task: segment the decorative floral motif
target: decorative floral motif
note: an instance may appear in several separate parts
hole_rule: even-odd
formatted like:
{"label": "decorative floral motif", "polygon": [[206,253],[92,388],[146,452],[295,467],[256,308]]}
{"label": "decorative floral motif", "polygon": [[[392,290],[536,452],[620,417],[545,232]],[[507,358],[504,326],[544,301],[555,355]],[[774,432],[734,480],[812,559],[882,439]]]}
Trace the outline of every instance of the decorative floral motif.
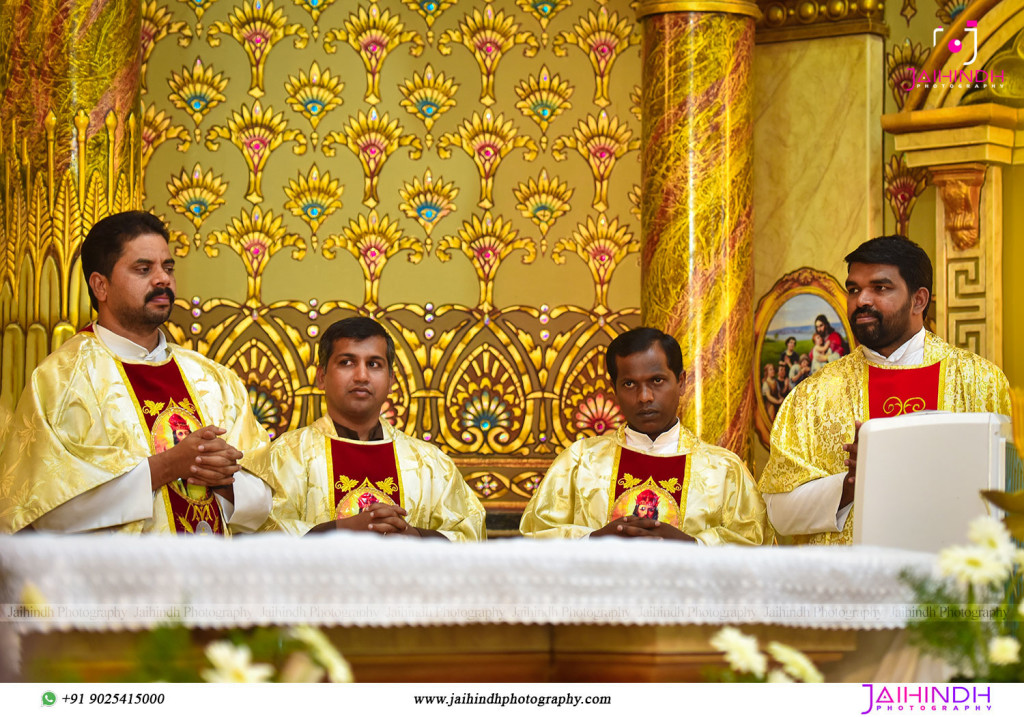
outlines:
{"label": "decorative floral motif", "polygon": [[459,86],[441,72],[435,76],[432,66],[428,64],[423,75],[414,72],[412,80],[408,80],[398,87],[404,98],[400,104],[409,112],[424,122],[426,130],[430,132],[435,121],[443,114],[455,105],[454,95]]}
{"label": "decorative floral motif", "polygon": [[[142,117],[141,128],[141,166],[144,172],[149,160],[156,148],[171,137],[180,138],[184,144],[178,147],[182,151],[187,150],[189,135],[182,126],[172,126],[170,118],[162,111],[157,111],[155,105],[144,106]],[[144,187],[144,181],[139,185]]]}
{"label": "decorative floral motif", "polygon": [[565,159],[564,149],[569,148],[575,149],[587,162],[595,180],[595,195],[593,207],[599,211],[605,211],[607,207],[608,180],[617,160],[629,152],[639,149],[640,143],[638,139],[631,140],[632,131],[627,124],[619,122],[617,118],[609,118],[606,111],[602,111],[596,119],[591,115],[579,122],[572,135],[559,138],[554,144],[552,153],[555,158],[560,161]]}
{"label": "decorative floral motif", "polygon": [[424,247],[421,241],[414,237],[406,236],[396,221],[391,221],[386,215],[381,219],[375,210],[366,215],[361,215],[351,221],[343,231],[344,239],[334,236],[329,237],[323,244],[323,255],[329,259],[334,259],[336,249],[345,249],[358,261],[363,272],[366,291],[364,305],[373,307],[378,305],[379,283],[382,270],[387,261],[397,253],[403,251],[409,251],[408,262],[417,263],[423,258]]}
{"label": "decorative floral motif", "polygon": [[436,252],[441,261],[450,261],[450,249],[459,249],[472,263],[476,271],[480,285],[480,294],[479,305],[485,312],[493,308],[493,283],[498,266],[515,250],[524,249],[523,263],[532,263],[536,256],[536,247],[530,238],[517,238],[517,232],[510,223],[499,217],[494,220],[488,210],[482,217],[474,216],[463,222],[462,227],[455,236],[446,236],[439,242]]}
{"label": "decorative floral motif", "polygon": [[917,14],[916,0],[903,0],[900,15],[904,17],[909,27],[910,20]]}
{"label": "decorative floral motif", "polygon": [[936,15],[942,23],[947,25],[952,24],[961,13],[971,4],[972,0],[936,0],[937,8]]}
{"label": "decorative floral motif", "polygon": [[641,219],[641,204],[642,198],[640,185],[634,185],[632,189],[629,191],[628,196],[630,203],[630,212],[639,222]]}
{"label": "decorative floral motif", "polygon": [[[402,202],[399,208],[410,218],[416,220],[423,228],[429,238],[436,223],[456,209],[454,198],[459,194],[454,182],[445,183],[440,176],[435,182],[428,167],[422,182],[419,178],[414,178],[412,183],[405,183],[400,191]],[[431,250],[428,240],[427,251]]]}
{"label": "decorative floral motif", "polygon": [[486,110],[482,118],[474,112],[472,118],[465,120],[458,128],[457,133],[444,134],[439,141],[438,153],[443,159],[451,156],[451,146],[459,147],[473,159],[481,178],[481,198],[477,206],[487,209],[493,206],[492,194],[493,178],[502,159],[515,148],[526,147],[525,160],[530,161],[536,158],[538,149],[533,140],[524,135],[518,135],[512,120],[505,122],[502,114],[495,118],[490,110]]}
{"label": "decorative floral motif", "polygon": [[344,84],[339,77],[333,76],[329,70],[322,71],[317,63],[313,62],[308,75],[300,70],[297,76],[290,76],[284,88],[288,95],[288,105],[308,120],[315,131],[322,118],[331,110],[342,104],[341,94]]}
{"label": "decorative floral motif", "polygon": [[364,187],[363,204],[371,208],[376,206],[379,202],[377,191],[378,178],[388,157],[401,146],[413,146],[409,157],[416,160],[421,156],[422,146],[418,138],[410,134],[403,134],[397,119],[390,122],[388,113],[379,117],[375,109],[371,109],[368,117],[360,111],[357,117],[351,118],[343,133],[333,132],[326,138],[323,149],[325,155],[331,157],[335,155],[334,142],[342,143],[357,156],[361,164],[364,176]]}
{"label": "decorative floral motif", "polygon": [[208,43],[213,47],[219,46],[221,33],[227,33],[242,46],[248,58],[251,72],[251,81],[249,94],[255,98],[263,97],[263,77],[266,60],[273,46],[288,36],[295,36],[294,45],[296,49],[305,48],[310,36],[300,24],[286,24],[286,17],[281,9],[275,9],[272,0],[268,0],[264,5],[263,0],[244,0],[241,7],[235,7],[227,22],[219,21],[212,23],[207,34]]}
{"label": "decorative floral motif", "polygon": [[191,9],[192,9],[196,16],[200,21],[204,14],[216,0],[179,0]]}
{"label": "decorative floral motif", "polygon": [[460,21],[458,28],[444,32],[439,39],[437,47],[443,56],[451,54],[451,43],[460,43],[472,53],[477,61],[482,77],[481,103],[487,106],[494,104],[494,77],[498,64],[503,56],[518,44],[527,44],[523,56],[534,57],[539,49],[538,41],[528,32],[517,32],[519,25],[515,21],[513,16],[507,16],[501,11],[495,14],[490,4],[486,4],[483,14],[475,8]]}
{"label": "decorative floral motif", "polygon": [[246,342],[225,361],[225,365],[239,376],[246,387],[253,412],[260,423],[265,427],[273,439],[288,429],[293,407],[289,375],[279,360],[272,345],[255,338]]}
{"label": "decorative floral motif", "polygon": [[293,0],[294,4],[300,7],[309,13],[314,24],[312,30],[312,35],[315,40],[318,36],[319,30],[318,24],[321,13],[329,7],[334,4],[335,0]]}
{"label": "decorative floral motif", "polygon": [[639,240],[635,240],[627,225],[619,226],[617,219],[612,219],[610,223],[602,213],[596,223],[593,218],[588,217],[585,224],[579,224],[571,236],[560,239],[555,245],[552,254],[552,259],[558,264],[564,263],[563,251],[573,251],[587,263],[595,282],[596,306],[607,306],[607,292],[614,269],[629,253],[639,251]]}
{"label": "decorative floral motif", "polygon": [[633,23],[627,18],[619,19],[617,12],[609,14],[606,8],[601,7],[596,16],[592,11],[588,11],[587,17],[574,26],[574,32],[563,32],[556,38],[553,49],[556,55],[564,57],[567,53],[564,44],[574,44],[587,53],[596,74],[596,85],[594,101],[599,107],[607,107],[610,103],[608,87],[611,70],[615,61],[628,47],[639,43],[640,39],[633,31]]}
{"label": "decorative floral motif", "polygon": [[388,10],[380,11],[375,2],[370,5],[369,11],[362,7],[348,17],[344,24],[344,30],[334,30],[326,34],[324,40],[324,48],[329,53],[336,52],[334,42],[346,42],[359,53],[367,73],[367,89],[364,98],[368,104],[375,105],[380,102],[379,82],[382,65],[388,54],[401,44],[411,41],[410,55],[419,56],[424,48],[424,41],[415,31],[403,31],[404,26],[397,15],[392,15]]}
{"label": "decorative floral motif", "polygon": [[539,78],[531,75],[516,87],[515,91],[520,100],[516,106],[524,115],[537,123],[543,133],[545,134],[549,125],[559,114],[572,107],[569,101],[574,89],[557,75],[551,76],[546,65],[541,68]]}
{"label": "decorative floral motif", "polygon": [[[508,405],[502,398],[500,393],[486,389],[482,389],[467,398],[463,403],[460,418],[461,425],[464,429],[475,428],[485,434],[491,430],[501,428],[506,429],[511,426],[512,415]],[[467,433],[465,438],[466,442],[472,442],[472,435]]]}
{"label": "decorative floral motif", "polygon": [[549,23],[555,16],[563,10],[571,5],[572,0],[516,0],[516,4],[525,12],[529,14],[539,21],[542,30],[546,30]]}
{"label": "decorative floral motif", "polygon": [[219,245],[226,245],[241,257],[247,272],[247,306],[255,307],[261,305],[261,287],[262,273],[270,257],[285,247],[293,247],[291,258],[298,260],[305,256],[306,246],[304,240],[296,234],[288,233],[283,224],[283,217],[276,217],[270,212],[263,214],[259,208],[254,208],[251,213],[243,211],[224,231],[215,231],[207,238],[204,248],[209,257],[219,256]]}
{"label": "decorative floral motif", "polygon": [[523,408],[526,402],[521,378],[523,367],[514,366],[498,347],[486,341],[475,349],[452,378],[444,401],[449,419],[445,430],[451,430],[451,438],[461,441],[469,451],[477,453],[508,453],[513,447],[514,438],[522,427]]}
{"label": "decorative floral motif", "polygon": [[168,204],[177,212],[190,220],[197,232],[201,225],[212,212],[224,204],[224,195],[228,186],[219,175],[215,177],[212,170],[202,173],[201,167],[197,162],[191,173],[184,169],[179,176],[171,178],[167,185],[167,190],[169,195]]}
{"label": "decorative floral motif", "polygon": [[284,205],[293,215],[299,217],[309,226],[312,233],[313,249],[317,247],[316,233],[324,220],[343,205],[340,198],[344,188],[337,179],[332,179],[328,171],[321,175],[315,163],[306,176],[299,175],[296,180],[291,180],[285,190],[288,200]]}
{"label": "decorative floral motif", "polygon": [[907,165],[905,154],[893,155],[884,169],[884,175],[885,195],[897,221],[897,233],[906,235],[912,210],[917,198],[924,190],[927,184],[927,171],[923,168],[911,168]]}
{"label": "decorative floral motif", "polygon": [[419,14],[426,22],[428,29],[431,28],[436,19],[447,9],[457,2],[457,0],[403,0],[405,5]]}
{"label": "decorative floral motif", "polygon": [[914,89],[915,71],[920,71],[928,57],[930,48],[926,48],[920,43],[912,43],[908,37],[903,44],[895,45],[890,53],[886,57],[886,65],[888,84],[898,107],[902,109],[908,94]]}
{"label": "decorative floral motif", "polygon": [[642,121],[642,89],[640,85],[635,85],[630,94],[630,111],[634,116],[638,122]]}
{"label": "decorative floral motif", "polygon": [[[529,219],[540,229],[542,237],[546,237],[547,233],[557,220],[570,209],[569,201],[573,193],[568,183],[559,181],[558,176],[550,180],[545,168],[537,180],[531,179],[526,183],[520,183],[513,191],[518,202],[516,206],[524,217]],[[547,248],[542,245],[542,252]]]}
{"label": "decorative floral motif", "polygon": [[261,192],[262,172],[271,153],[285,141],[293,141],[297,143],[293,150],[295,154],[303,154],[306,149],[306,138],[297,130],[286,130],[287,122],[284,118],[284,112],[274,114],[271,106],[264,112],[258,99],[251,109],[243,106],[240,112],[234,112],[229,119],[227,126],[214,126],[206,135],[206,147],[211,150],[217,150],[219,146],[218,138],[228,139],[241,151],[249,170],[249,179],[246,196],[247,200],[255,204],[261,203],[263,199]]}
{"label": "decorative floral motif", "polygon": [[616,429],[623,419],[619,406],[611,395],[598,391],[588,396],[576,407],[573,417],[573,423],[579,437],[600,435]]}
{"label": "decorative floral motif", "polygon": [[220,73],[214,74],[212,67],[204,67],[201,60],[197,58],[192,68],[183,67],[180,75],[172,71],[168,84],[173,92],[168,97],[176,107],[189,113],[197,127],[209,111],[226,99],[223,93],[229,81]]}
{"label": "decorative floral motif", "polygon": [[143,0],[141,8],[141,65],[140,82],[142,91],[146,92],[147,86],[146,82],[148,62],[154,48],[157,43],[171,34],[180,34],[179,44],[182,48],[189,44],[193,35],[186,22],[182,21],[172,21],[172,16],[168,9],[156,0]]}

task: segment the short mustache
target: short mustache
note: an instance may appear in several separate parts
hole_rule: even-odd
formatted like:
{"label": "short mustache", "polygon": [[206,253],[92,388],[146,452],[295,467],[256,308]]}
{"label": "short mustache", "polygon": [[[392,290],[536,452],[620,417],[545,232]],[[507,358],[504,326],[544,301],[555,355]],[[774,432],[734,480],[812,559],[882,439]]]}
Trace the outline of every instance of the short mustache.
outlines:
{"label": "short mustache", "polygon": [[145,297],[145,302],[148,302],[160,296],[167,296],[170,302],[174,303],[175,295],[171,288],[163,287],[161,288],[157,288],[148,293]]}
{"label": "short mustache", "polygon": [[881,313],[876,310],[871,309],[866,307],[857,310],[853,313],[852,318],[855,319],[860,316],[869,316],[881,320],[882,318]]}

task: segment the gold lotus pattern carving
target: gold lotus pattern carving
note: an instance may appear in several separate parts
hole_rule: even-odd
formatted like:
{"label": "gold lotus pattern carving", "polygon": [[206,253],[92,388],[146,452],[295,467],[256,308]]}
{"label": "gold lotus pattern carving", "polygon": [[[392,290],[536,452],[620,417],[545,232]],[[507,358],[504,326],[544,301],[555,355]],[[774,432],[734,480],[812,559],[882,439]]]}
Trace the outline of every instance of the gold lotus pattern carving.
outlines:
{"label": "gold lotus pattern carving", "polygon": [[405,183],[400,191],[402,202],[399,208],[408,217],[417,221],[428,236],[427,251],[430,249],[429,238],[437,223],[457,208],[453,201],[459,192],[454,182],[445,183],[440,176],[435,181],[428,167],[422,181],[415,177],[411,183]]}
{"label": "gold lotus pattern carving", "polygon": [[366,293],[363,303],[370,308],[378,306],[379,285],[381,273],[387,261],[399,252],[408,251],[408,262],[417,263],[423,258],[424,246],[419,239],[405,235],[397,222],[391,220],[386,216],[380,218],[374,209],[367,215],[361,215],[350,222],[343,232],[343,239],[332,236],[325,241],[323,247],[324,256],[330,259],[334,258],[336,249],[345,249],[359,262],[365,281]]}
{"label": "gold lotus pattern carving", "polygon": [[295,35],[294,48],[303,49],[308,42],[310,36],[300,24],[288,24],[282,9],[275,8],[272,0],[243,0],[241,7],[236,6],[226,22],[220,21],[212,23],[207,32],[207,40],[211,47],[217,47],[221,42],[220,34],[227,34],[242,46],[249,60],[251,81],[248,93],[255,98],[264,96],[264,70],[267,59],[273,47],[286,37]]}
{"label": "gold lotus pattern carving", "polygon": [[321,174],[316,164],[313,164],[306,176],[300,173],[297,179],[291,180],[285,190],[288,200],[283,206],[308,225],[312,234],[311,238],[313,249],[317,247],[317,231],[324,220],[342,207],[341,196],[344,188],[340,181],[332,178],[328,172]]}
{"label": "gold lotus pattern carving", "polygon": [[363,204],[371,208],[377,206],[379,199],[377,192],[378,178],[386,161],[399,147],[411,145],[410,158],[417,159],[421,156],[422,144],[414,135],[404,134],[398,120],[391,120],[386,112],[380,117],[375,109],[371,109],[368,115],[360,111],[357,117],[351,118],[343,133],[333,132],[326,138],[323,149],[326,156],[334,156],[334,143],[341,143],[357,156],[362,167],[364,178]]}
{"label": "gold lotus pattern carving", "polygon": [[434,123],[446,112],[456,105],[454,96],[459,86],[441,72],[435,75],[432,66],[428,64],[423,74],[413,73],[413,78],[398,87],[404,99],[399,104],[423,122],[428,134],[431,130]]}
{"label": "gold lotus pattern carving", "polygon": [[416,32],[403,30],[404,26],[397,15],[393,15],[388,10],[380,11],[376,3],[371,3],[369,10],[361,7],[345,21],[344,30],[333,30],[324,37],[324,49],[331,54],[336,51],[334,42],[347,42],[360,56],[367,74],[367,88],[364,99],[368,104],[374,105],[380,102],[380,74],[384,61],[391,52],[403,43],[413,43],[409,53],[418,57],[422,52],[425,43]]}
{"label": "gold lotus pattern carving", "polygon": [[580,21],[573,27],[573,32],[561,32],[554,42],[554,51],[556,55],[565,56],[566,52],[564,45],[574,45],[586,52],[595,73],[596,81],[594,103],[600,107],[606,107],[610,104],[609,91],[609,83],[612,67],[618,58],[628,47],[640,43],[640,38],[633,30],[633,25],[628,18],[620,19],[616,12],[609,13],[605,7],[601,7],[597,14],[589,11],[586,18]]}
{"label": "gold lotus pattern carving", "polygon": [[173,71],[168,84],[172,91],[168,98],[179,109],[189,113],[197,127],[209,112],[227,98],[223,93],[229,83],[222,73],[214,73],[213,67],[204,66],[198,57],[192,67],[182,67],[181,75]]}
{"label": "gold lotus pattern carving", "polygon": [[215,176],[212,170],[203,173],[201,166],[197,162],[191,172],[183,169],[180,175],[172,177],[167,185],[168,203],[174,211],[188,218],[197,232],[210,214],[225,203],[224,197],[227,187],[221,176]]}
{"label": "gold lotus pattern carving", "polygon": [[438,49],[442,55],[452,54],[450,44],[459,43],[471,52],[476,60],[482,76],[481,103],[487,106],[494,105],[494,77],[499,63],[504,55],[520,44],[525,44],[524,57],[534,57],[539,49],[538,41],[528,32],[518,32],[519,25],[512,16],[499,11],[495,13],[491,5],[487,4],[483,12],[475,8],[463,18],[457,29],[449,30],[442,34],[438,42]]}
{"label": "gold lotus pattern carving", "polygon": [[443,158],[451,157],[451,147],[458,147],[473,159],[480,177],[480,199],[477,205],[486,209],[493,206],[493,179],[501,162],[513,149],[525,148],[524,158],[529,162],[536,158],[538,149],[532,139],[525,135],[519,135],[512,120],[505,121],[503,115],[494,116],[490,110],[486,110],[482,117],[474,112],[471,118],[463,122],[455,133],[449,133],[442,136],[438,143],[438,154]]}
{"label": "gold lotus pattern carving", "polygon": [[560,138],[554,143],[552,152],[556,159],[565,159],[564,149],[574,149],[587,161],[595,181],[593,207],[599,211],[604,211],[608,208],[607,201],[608,181],[617,160],[629,152],[639,150],[639,139],[631,139],[632,131],[626,123],[620,123],[618,118],[610,117],[606,111],[602,111],[597,118],[590,115],[585,120],[581,120],[570,136]]}
{"label": "gold lotus pattern carving", "polygon": [[293,150],[295,154],[303,154],[306,150],[306,138],[296,129],[286,129],[287,123],[283,112],[274,114],[272,106],[264,110],[257,99],[251,108],[244,106],[230,117],[226,126],[213,126],[207,134],[206,148],[216,151],[219,146],[218,139],[228,139],[242,153],[249,171],[246,199],[257,204],[263,201],[261,190],[263,171],[270,154],[286,141],[296,142]]}
{"label": "gold lotus pattern carving", "polygon": [[340,78],[331,74],[330,70],[321,71],[319,64],[313,61],[308,74],[300,70],[297,75],[290,76],[284,87],[287,94],[289,107],[309,121],[312,129],[316,130],[319,123],[326,114],[342,104],[342,92],[344,85]]}
{"label": "gold lotus pattern carving", "polygon": [[[530,178],[526,183],[520,183],[513,191],[518,202],[517,207],[524,216],[534,223],[540,231],[542,238],[546,238],[549,231],[556,221],[570,209],[569,201],[574,193],[567,182],[560,181],[558,177],[548,178],[547,170],[543,170],[537,179]],[[545,251],[546,247],[542,246],[541,251]]]}

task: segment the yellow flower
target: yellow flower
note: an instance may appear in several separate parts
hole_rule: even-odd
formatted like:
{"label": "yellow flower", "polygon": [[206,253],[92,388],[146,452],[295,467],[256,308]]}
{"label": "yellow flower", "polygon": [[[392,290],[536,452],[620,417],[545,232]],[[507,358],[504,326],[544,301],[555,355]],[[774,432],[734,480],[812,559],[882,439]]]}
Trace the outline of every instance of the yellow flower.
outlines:
{"label": "yellow flower", "polygon": [[204,681],[212,683],[247,682],[267,682],[273,674],[273,667],[269,665],[251,663],[252,656],[249,646],[237,646],[227,641],[219,641],[209,644],[205,651],[205,655],[215,669],[203,669],[200,674]]}
{"label": "yellow flower", "polygon": [[759,651],[757,639],[731,627],[726,627],[721,630],[710,640],[710,644],[717,650],[722,651],[726,660],[733,669],[740,672],[748,672],[753,674],[759,679],[765,676],[767,665],[767,659],[764,654]]}
{"label": "yellow flower", "polygon": [[939,573],[945,577],[952,577],[962,586],[969,584],[977,587],[996,586],[1006,580],[1009,575],[1009,565],[1001,561],[998,555],[986,548],[975,546],[953,546],[940,551],[938,557]]}
{"label": "yellow flower", "polygon": [[990,662],[995,665],[1009,665],[1019,663],[1020,649],[1020,644],[1015,638],[1004,636],[1002,637],[995,637],[990,640],[988,647],[988,657]]}
{"label": "yellow flower", "polygon": [[991,516],[983,515],[975,519],[970,523],[968,531],[968,538],[974,545],[991,551],[997,555],[1002,562],[1011,563],[1014,557],[1015,548],[1008,530],[1002,522]]}
{"label": "yellow flower", "polygon": [[820,683],[824,681],[823,675],[803,652],[778,642],[771,642],[767,648],[772,657],[779,662],[786,673],[796,679],[806,683]]}

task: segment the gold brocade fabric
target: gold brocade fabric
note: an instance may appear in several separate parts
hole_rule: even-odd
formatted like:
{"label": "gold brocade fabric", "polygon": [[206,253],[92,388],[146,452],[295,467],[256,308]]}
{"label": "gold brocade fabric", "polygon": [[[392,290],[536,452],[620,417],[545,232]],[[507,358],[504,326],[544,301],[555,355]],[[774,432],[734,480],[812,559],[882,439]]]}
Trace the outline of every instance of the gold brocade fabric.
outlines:
{"label": "gold brocade fabric", "polygon": [[[733,543],[753,545],[770,544],[773,536],[767,520],[765,505],[747,468],[737,456],[728,450],[702,442],[681,426],[679,453],[689,455],[691,474],[681,531],[707,545]],[[620,446],[626,446],[623,426],[615,434],[582,439],[574,443],[555,459],[524,511],[520,529],[525,536],[539,538],[581,538],[607,524],[616,452]]]}
{"label": "gold brocade fabric", "polygon": [[[36,368],[17,405],[0,452],[0,533],[15,533],[64,502],[127,472],[151,455],[148,438],[129,390],[118,371],[116,356],[92,333],[78,333],[48,357]],[[210,423],[227,429],[222,438],[245,454],[240,465],[276,490],[268,471],[269,437],[252,412],[245,387],[233,372],[195,352],[167,345],[190,386],[204,416]],[[112,530],[129,533],[170,532],[160,492],[155,493],[153,518],[124,524]]]}
{"label": "gold brocade fabric", "polygon": [[[758,486],[762,493],[784,493],[815,479],[846,472],[845,460],[848,455],[842,446],[853,441],[856,421],[865,421],[865,389],[869,363],[859,349],[846,357],[828,364],[817,373],[798,385],[782,405],[772,427],[770,456]],[[923,366],[945,359],[944,391],[939,398],[939,409],[954,412],[992,412],[1010,415],[1010,397],[1008,381],[1000,369],[988,361],[972,353],[949,345],[933,334],[926,333]],[[797,541],[819,544],[851,544],[853,519],[851,510],[842,533],[832,532],[797,537]],[[891,368],[894,372],[914,366]]]}
{"label": "gold brocade fabric", "polygon": [[[450,458],[436,447],[405,434],[382,421],[385,440],[393,442],[402,483],[402,506],[408,513],[405,520],[413,527],[438,531],[453,541],[485,540],[485,510]],[[325,437],[338,438],[331,418],[324,416],[309,426],[285,433],[271,445],[271,468],[282,488],[275,496],[271,516],[261,530],[280,530],[302,536],[316,525],[333,520],[335,516],[329,472],[330,461],[327,455]]]}

